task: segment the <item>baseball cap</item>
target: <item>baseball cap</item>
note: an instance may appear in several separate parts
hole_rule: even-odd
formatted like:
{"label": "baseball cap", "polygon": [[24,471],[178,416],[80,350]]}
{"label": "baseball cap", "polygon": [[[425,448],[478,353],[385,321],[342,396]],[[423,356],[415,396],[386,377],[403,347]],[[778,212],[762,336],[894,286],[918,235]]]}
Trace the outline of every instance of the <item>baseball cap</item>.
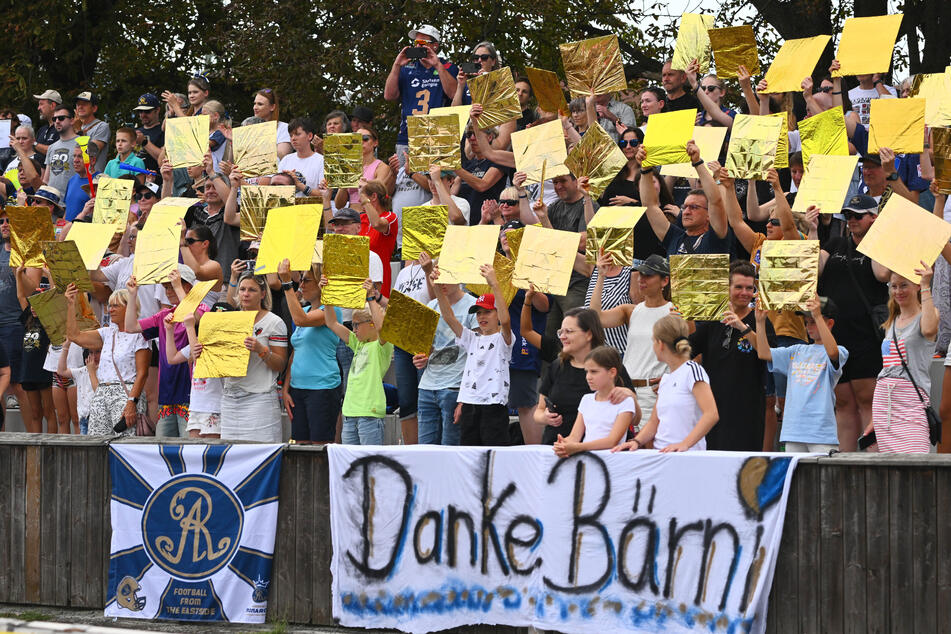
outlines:
{"label": "baseball cap", "polygon": [[652,254],[637,267],[638,272],[645,275],[653,275],[670,276],[670,271],[667,259],[657,254]]}
{"label": "baseball cap", "polygon": [[353,209],[348,207],[345,207],[335,210],[333,217],[329,222],[331,223],[340,222],[354,222],[358,223],[361,222],[360,213]]}
{"label": "baseball cap", "polygon": [[20,125],[29,127],[33,127],[31,118],[27,115],[21,113],[17,115]]}
{"label": "baseball cap", "polygon": [[842,209],[842,211],[851,211],[857,213],[877,213],[878,203],[871,197],[867,195],[856,195],[850,198]]}
{"label": "baseball cap", "polygon": [[479,296],[474,305],[470,307],[468,311],[470,314],[477,312],[480,308],[490,310],[495,310],[496,308],[493,294],[484,294]]}
{"label": "baseball cap", "polygon": [[424,24],[417,28],[409,31],[409,38],[415,40],[418,35],[427,35],[433,38],[437,42],[441,42],[441,37],[439,32],[433,25]]}
{"label": "baseball cap", "polygon": [[371,122],[374,116],[374,112],[368,107],[361,105],[357,105],[353,110],[351,115],[351,119],[358,119],[362,121]]}
{"label": "baseball cap", "polygon": [[867,154],[860,157],[860,162],[864,164],[865,163],[869,163],[877,166],[881,166],[881,160],[879,155]]}
{"label": "baseball cap", "polygon": [[59,207],[63,207],[62,193],[58,189],[44,184],[43,186],[39,187],[33,195],[34,198],[41,198],[50,202]]}
{"label": "baseball cap", "polygon": [[63,100],[59,92],[51,89],[47,89],[42,93],[38,95],[33,95],[34,99],[43,99],[47,100],[52,101],[58,104],[62,104]]}
{"label": "baseball cap", "polygon": [[178,263],[177,269],[183,283],[187,283],[194,286],[196,282],[196,277],[195,273],[192,268],[182,263]]}
{"label": "baseball cap", "polygon": [[[819,296],[821,314],[828,319],[835,319],[838,314],[838,307],[830,297]],[[804,310],[796,311],[799,315],[809,315],[809,312]]]}
{"label": "baseball cap", "polygon": [[142,94],[138,99],[137,104],[133,111],[147,111],[160,107],[160,102],[157,96],[150,93]]}
{"label": "baseball cap", "polygon": [[151,192],[158,197],[159,193],[159,187],[157,183],[151,182],[137,183],[134,189],[134,193],[139,193],[147,190]]}
{"label": "baseball cap", "polygon": [[502,231],[524,228],[525,224],[518,219],[512,219],[503,224],[501,228]]}
{"label": "baseball cap", "polygon": [[87,101],[94,105],[98,105],[99,101],[99,97],[94,93],[90,91],[83,91],[77,95],[75,100],[78,101],[82,100]]}

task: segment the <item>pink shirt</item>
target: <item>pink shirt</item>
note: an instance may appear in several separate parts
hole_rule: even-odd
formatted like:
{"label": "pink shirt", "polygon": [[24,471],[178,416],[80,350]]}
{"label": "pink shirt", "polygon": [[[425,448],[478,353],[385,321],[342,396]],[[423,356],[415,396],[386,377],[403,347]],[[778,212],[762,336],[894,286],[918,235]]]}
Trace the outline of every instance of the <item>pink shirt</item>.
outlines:
{"label": "pink shirt", "polygon": [[[364,167],[363,172],[363,178],[368,181],[373,180],[378,165],[382,164],[381,159],[377,159]],[[351,205],[360,203],[360,198],[359,189],[356,188],[348,189],[349,193],[349,202]]]}

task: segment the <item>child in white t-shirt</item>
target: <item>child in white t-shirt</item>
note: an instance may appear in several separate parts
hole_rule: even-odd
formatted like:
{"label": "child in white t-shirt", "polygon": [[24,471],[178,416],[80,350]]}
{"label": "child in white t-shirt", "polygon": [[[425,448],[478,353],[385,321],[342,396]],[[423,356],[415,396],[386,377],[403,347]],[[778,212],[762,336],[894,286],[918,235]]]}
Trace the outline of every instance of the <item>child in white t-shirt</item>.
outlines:
{"label": "child in white t-shirt", "polygon": [[[74,349],[79,351],[79,360],[82,360],[82,348],[66,339],[57,360],[56,374],[65,379],[71,379],[75,385],[75,407],[79,428],[79,433],[83,435],[87,434],[90,405],[98,385],[97,370],[100,357],[100,351],[89,351],[82,365],[70,362],[76,359]],[[74,405],[70,403],[70,410]],[[76,367],[68,367],[72,364]]]}
{"label": "child in white t-shirt", "polygon": [[614,388],[621,385],[620,374],[623,366],[621,356],[617,350],[608,346],[599,346],[590,352],[585,359],[586,378],[588,385],[595,392],[583,395],[578,408],[578,414],[569,436],[565,438],[559,434],[554,445],[555,454],[563,458],[582,451],[611,449],[621,443],[629,426],[637,426],[641,416],[639,405],[630,395],[618,404],[613,404],[610,399]]}
{"label": "child in white t-shirt", "polygon": [[[221,399],[223,383],[222,378],[194,378],[192,367],[192,374],[187,429],[190,438],[220,438],[221,430],[220,423]],[[173,313],[169,313],[165,319],[166,336],[165,340],[167,361],[171,365],[189,362],[193,366],[195,360],[200,356],[202,347],[197,338],[194,313],[187,313],[183,318],[189,344],[179,350],[175,348]]]}

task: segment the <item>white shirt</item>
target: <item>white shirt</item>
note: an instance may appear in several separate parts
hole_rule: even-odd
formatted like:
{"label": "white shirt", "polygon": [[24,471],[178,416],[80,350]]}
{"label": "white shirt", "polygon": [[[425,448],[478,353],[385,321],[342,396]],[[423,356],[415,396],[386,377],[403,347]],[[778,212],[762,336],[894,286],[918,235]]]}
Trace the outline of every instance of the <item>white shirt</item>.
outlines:
{"label": "white shirt", "polygon": [[[709,378],[703,367],[696,362],[688,361],[672,372],[663,376],[660,381],[655,409],[660,420],[654,440],[654,448],[660,449],[683,441],[696,425],[703,413],[692,392],[695,383],[702,382],[709,383]],[[701,438],[690,450],[706,450],[705,438]]]}
{"label": "white shirt", "polygon": [[[587,442],[607,437],[611,432],[618,416],[625,411],[636,415],[635,401],[630,396],[617,405],[613,404],[609,400],[601,401],[596,400],[595,392],[583,396],[578,407],[578,413],[582,415],[585,431],[583,440]],[[624,441],[624,433],[619,439],[618,444]]]}
{"label": "white shirt", "polygon": [[668,302],[659,307],[648,308],[643,302],[636,305],[632,311],[628,327],[627,346],[623,356],[624,364],[632,380],[641,380],[660,377],[666,371],[667,365],[657,359],[653,351],[653,325],[660,319],[670,314],[673,304]]}
{"label": "white shirt", "polygon": [[[100,383],[112,383],[119,382],[115,367],[117,365],[125,383],[134,383],[136,376],[135,352],[149,349],[149,344],[140,333],[119,332],[117,325],[111,325],[97,330],[103,342],[97,375]],[[113,352],[113,341],[115,341],[115,348]]]}
{"label": "white shirt", "polygon": [[[60,357],[63,346],[51,344],[44,362],[43,369],[50,372],[56,372],[57,370]],[[83,350],[81,346],[75,344],[70,346],[68,353],[66,368],[83,366]]]}
{"label": "white shirt", "polygon": [[[221,409],[220,404],[223,386],[222,378],[197,378],[193,376],[191,383],[191,387],[189,408],[191,412],[214,413],[220,413]],[[190,359],[190,346],[186,345],[179,351],[184,355],[186,359]]]}
{"label": "white shirt", "polygon": [[393,288],[403,294],[425,305],[434,298],[430,295],[425,273],[420,265],[414,262],[401,269],[394,282]]}
{"label": "white shirt", "polygon": [[870,120],[870,103],[873,99],[886,98],[897,98],[897,92],[895,88],[891,86],[884,86],[891,95],[880,95],[874,87],[871,89],[863,89],[860,85],[848,91],[848,95],[854,112],[858,115],[862,124],[868,127]]}
{"label": "white shirt", "polygon": [[464,328],[460,337],[456,337],[456,343],[466,351],[466,363],[458,398],[458,403],[477,404],[507,404],[509,391],[509,366],[513,345],[505,343],[501,330],[491,335],[481,335],[471,330]]}
{"label": "white shirt", "polygon": [[[250,393],[267,393],[275,388],[278,373],[268,368],[264,360],[257,353],[251,352],[249,360],[247,374],[243,377],[224,377],[224,386],[228,392],[234,395],[241,392]],[[286,348],[288,343],[287,329],[282,319],[273,313],[267,312],[258,322],[253,325],[252,335],[264,346]]]}
{"label": "white shirt", "polygon": [[[279,172],[291,170],[298,172],[304,176],[304,184],[316,190],[316,188],[324,177],[324,159],[322,155],[316,153],[306,158],[300,158],[298,153],[294,152],[283,157],[279,163]],[[302,197],[305,195],[303,191],[298,190],[295,196]]]}
{"label": "white shirt", "polygon": [[[137,294],[139,302],[138,316],[140,319],[152,316],[161,309],[161,303],[168,301],[163,287],[159,283],[140,286]],[[134,253],[127,257],[124,257],[103,268],[102,272],[107,279],[108,286],[114,290],[120,290],[126,288],[126,284],[133,273]]]}
{"label": "white shirt", "polygon": [[90,405],[94,395],[88,367],[84,365],[69,368],[73,380],[76,386],[77,406],[77,413],[80,419],[88,417],[90,410]]}
{"label": "white shirt", "polygon": [[290,143],[290,138],[288,130],[288,124],[284,122],[278,121],[277,124],[277,128],[276,143],[278,144],[286,142],[286,143]]}

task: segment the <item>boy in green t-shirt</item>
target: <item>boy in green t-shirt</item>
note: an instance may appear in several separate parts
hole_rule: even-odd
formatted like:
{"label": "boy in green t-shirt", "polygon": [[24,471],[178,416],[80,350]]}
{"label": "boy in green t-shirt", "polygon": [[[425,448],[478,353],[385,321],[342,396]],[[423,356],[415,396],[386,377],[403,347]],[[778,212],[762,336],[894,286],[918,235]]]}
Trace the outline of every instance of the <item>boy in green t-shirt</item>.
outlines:
{"label": "boy in green t-shirt", "polygon": [[[332,306],[325,304],[325,324],[353,350],[354,354],[342,407],[343,421],[341,439],[344,444],[383,445],[384,419],[386,412],[386,399],[383,386],[383,378],[390,364],[393,354],[394,345],[380,340],[379,335],[383,319],[382,310],[378,302],[380,296],[373,288],[372,282],[368,278],[363,285],[370,295],[366,298],[370,309],[354,310],[352,316],[353,332],[338,321]],[[324,289],[328,279],[322,275],[320,286]]]}

